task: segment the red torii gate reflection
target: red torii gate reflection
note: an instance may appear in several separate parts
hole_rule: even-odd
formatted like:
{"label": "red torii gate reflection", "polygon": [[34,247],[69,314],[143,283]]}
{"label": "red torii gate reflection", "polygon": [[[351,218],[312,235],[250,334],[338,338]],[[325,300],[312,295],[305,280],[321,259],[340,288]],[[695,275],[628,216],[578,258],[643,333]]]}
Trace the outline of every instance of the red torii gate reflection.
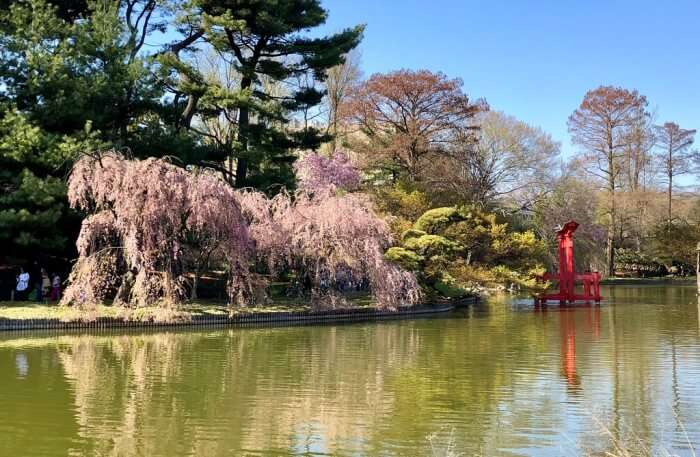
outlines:
{"label": "red torii gate reflection", "polygon": [[[576,273],[574,259],[574,233],[580,224],[572,220],[565,224],[557,233],[559,240],[559,274],[553,274],[546,273],[542,277],[543,281],[559,281],[559,293],[542,294],[535,297],[535,310],[540,311],[546,311],[547,300],[558,301],[560,305],[572,304],[577,301],[587,302],[586,329],[592,333],[594,341],[600,337],[601,315],[599,306],[592,307],[589,303],[594,302],[598,305],[602,299],[600,292],[600,273],[594,272]],[[576,324],[575,319],[577,308],[568,308],[562,306],[559,311],[560,337],[561,335],[560,353],[561,372],[570,388],[577,389],[580,384],[580,380],[576,367]],[[583,294],[576,294],[576,282],[583,284]]]}
{"label": "red torii gate reflection", "polygon": [[[577,388],[580,384],[580,378],[577,372],[576,361],[576,322],[575,317],[580,308],[562,308],[559,315],[560,333],[561,338],[560,349],[560,354],[561,372],[566,381],[568,386],[573,389]],[[589,331],[593,340],[598,340],[600,336],[601,326],[601,312],[600,307],[589,305],[586,310],[586,315],[584,332]]]}
{"label": "red torii gate reflection", "polygon": [[[602,299],[600,293],[600,274],[596,272],[575,273],[573,234],[580,225],[571,219],[557,233],[559,240],[559,274],[544,273],[541,280],[559,281],[559,293],[543,294],[535,297],[535,305],[546,304],[548,300],[557,301],[561,304],[572,303],[576,301],[594,301],[599,304]],[[583,286],[583,294],[576,294],[575,287],[577,282],[581,282]]]}
{"label": "red torii gate reflection", "polygon": [[[581,383],[576,364],[576,315],[582,313],[585,308],[586,315],[583,325],[583,332],[590,334],[593,341],[597,341],[600,337],[601,329],[601,308],[590,304],[585,306],[567,307],[559,308],[560,350],[560,356],[561,374],[566,381],[567,385],[571,390],[576,391]],[[538,307],[534,310],[539,313],[548,314],[548,309],[545,307]]]}

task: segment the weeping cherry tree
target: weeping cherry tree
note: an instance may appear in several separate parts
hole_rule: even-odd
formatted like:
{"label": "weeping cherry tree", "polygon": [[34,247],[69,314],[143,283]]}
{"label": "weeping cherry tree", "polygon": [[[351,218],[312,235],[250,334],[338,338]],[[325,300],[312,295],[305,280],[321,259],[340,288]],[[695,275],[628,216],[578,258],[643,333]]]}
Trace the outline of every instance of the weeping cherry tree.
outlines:
{"label": "weeping cherry tree", "polygon": [[392,242],[389,226],[372,211],[370,202],[363,194],[343,192],[356,188],[359,183],[359,174],[343,154],[337,153],[328,158],[315,154],[308,155],[297,163],[296,169],[301,189],[294,195],[283,193],[270,199],[258,192],[241,190],[239,199],[245,217],[250,225],[250,234],[256,245],[256,254],[260,260],[267,262],[271,272],[279,272],[286,269],[294,271],[315,299],[335,305],[343,284],[368,284],[378,306],[382,308],[395,309],[401,305],[415,304],[421,299],[421,293],[415,275],[386,260],[383,255]]}
{"label": "weeping cherry tree", "polygon": [[245,304],[253,302],[256,295],[253,279],[247,266],[252,244],[233,189],[210,171],[190,172],[160,159],[128,160],[116,153],[108,153],[98,157],[85,156],[75,164],[69,180],[68,198],[72,207],[90,213],[83,222],[77,245],[79,256],[69,279],[70,283],[63,298],[63,304],[85,306],[99,304],[112,297],[120,304],[134,307],[158,304],[165,307],[172,307],[181,302],[185,295],[185,274],[189,268],[186,251],[202,247],[188,244],[189,239],[206,239],[211,250],[225,261],[229,271],[228,294],[231,304]]}

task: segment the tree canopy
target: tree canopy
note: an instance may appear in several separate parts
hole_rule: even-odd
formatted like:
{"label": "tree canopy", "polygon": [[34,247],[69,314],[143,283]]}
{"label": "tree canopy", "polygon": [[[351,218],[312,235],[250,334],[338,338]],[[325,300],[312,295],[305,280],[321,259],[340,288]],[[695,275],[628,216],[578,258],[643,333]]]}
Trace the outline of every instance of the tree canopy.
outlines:
{"label": "tree canopy", "polygon": [[[501,281],[534,288],[531,275],[556,261],[555,225],[572,218],[581,222],[579,267],[613,274],[636,274],[634,258],[667,272],[688,270],[699,226],[697,192],[686,182],[695,182],[698,154],[693,147],[695,130],[672,121],[658,122],[645,96],[634,89],[604,85],[588,91],[567,121],[575,151],[572,157],[560,157],[560,143],[537,126],[492,108],[456,76],[423,69],[402,69],[364,78],[358,49],[365,26],[350,24],[325,33],[329,14],[320,0],[74,0],[22,0],[0,3],[0,219],[1,262],[18,265],[40,258],[67,265],[76,255],[101,278],[134,274],[145,292],[160,280],[166,285],[134,300],[98,278],[93,289],[71,294],[71,301],[107,292],[132,305],[184,299],[179,284],[187,279],[189,297],[196,297],[198,279],[208,272],[238,280],[229,301],[253,302],[262,276],[274,275],[314,293],[318,301],[337,300],[342,287],[372,288],[378,301],[389,307],[418,300],[416,279],[430,295],[455,295]],[[233,259],[223,237],[219,212],[236,205],[229,216],[245,226],[256,253]],[[146,182],[128,183],[108,203],[91,193],[110,186],[102,158],[120,175],[143,176],[167,188],[157,195]],[[155,207],[153,220],[126,211],[117,200],[140,206],[144,191]],[[81,175],[96,177],[88,199],[75,199],[75,184]],[[114,270],[104,270],[94,254],[117,245],[125,252],[107,262]],[[137,226],[156,234],[153,246],[134,235]],[[215,193],[221,201],[205,212],[205,192]],[[94,234],[101,243],[85,245]]]}
{"label": "tree canopy", "polygon": [[[67,206],[65,178],[81,154],[115,148],[135,158],[170,156],[180,166],[206,166],[222,173],[229,183],[239,187],[256,186],[272,193],[294,186],[293,163],[300,149],[317,149],[321,141],[328,138],[321,127],[305,125],[295,127],[299,111],[316,107],[325,94],[320,84],[329,68],[343,63],[344,55],[360,43],[363,27],[357,26],[326,37],[308,37],[306,32],[326,22],[327,13],[316,0],[275,2],[201,1],[190,2],[145,0],[64,2],[26,0],[0,4],[0,185],[5,194],[0,201],[0,238],[9,248],[2,253],[19,262],[45,255],[73,257],[72,241],[77,235],[77,217]],[[228,67],[230,85],[206,72],[200,61],[208,54],[213,56],[212,72]],[[225,141],[212,141],[213,134],[201,125],[218,121],[230,135]],[[160,47],[149,45],[167,36],[176,38]]]}
{"label": "tree canopy", "polygon": [[348,121],[357,127],[362,136],[352,145],[365,153],[370,165],[392,179],[406,178],[410,181],[423,181],[428,180],[432,161],[447,155],[451,145],[458,141],[462,145],[474,144],[478,128],[474,122],[475,115],[489,108],[483,100],[472,101],[462,90],[462,80],[450,79],[442,73],[433,73],[425,70],[417,71],[402,70],[386,74],[374,74],[357,89],[343,109]]}
{"label": "tree canopy", "polygon": [[233,112],[229,119],[235,129],[235,141],[225,153],[231,158],[228,168],[221,167],[229,181],[237,187],[255,186],[260,187],[290,183],[294,149],[316,149],[329,138],[316,126],[305,124],[293,129],[285,128],[297,112],[312,109],[320,104],[325,94],[317,85],[325,80],[329,69],[344,62],[344,56],[359,44],[364,27],[359,25],[325,37],[304,36],[306,32],[325,23],[328,14],[318,0],[286,0],[277,2],[202,0],[193,3],[180,17],[190,22],[182,41],[190,46],[197,40],[203,40],[224,61],[229,63],[236,74],[236,83],[229,86],[205,84],[198,70],[185,62],[170,62],[173,68],[180,70],[179,93],[188,94],[189,99],[184,115],[188,127],[199,106],[203,117],[216,117]]}

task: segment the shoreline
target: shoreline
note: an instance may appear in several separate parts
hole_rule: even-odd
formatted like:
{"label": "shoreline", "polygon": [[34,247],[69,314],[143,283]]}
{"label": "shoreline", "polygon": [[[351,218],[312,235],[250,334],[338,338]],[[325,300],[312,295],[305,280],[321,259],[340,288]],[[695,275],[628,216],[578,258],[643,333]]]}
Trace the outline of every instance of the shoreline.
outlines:
{"label": "shoreline", "polygon": [[694,277],[677,277],[633,278],[609,278],[601,280],[600,284],[603,285],[697,285],[696,278]]}
{"label": "shoreline", "polygon": [[43,330],[105,329],[126,328],[163,328],[213,326],[240,327],[263,326],[261,327],[291,326],[330,323],[357,322],[379,320],[404,319],[448,313],[458,307],[475,304],[479,301],[478,296],[453,303],[442,303],[401,308],[395,311],[381,310],[374,308],[345,308],[317,311],[310,310],[298,311],[262,311],[242,312],[232,315],[196,315],[183,320],[167,322],[140,320],[129,320],[118,317],[99,317],[90,321],[67,321],[56,318],[0,318],[0,332],[9,332]]}

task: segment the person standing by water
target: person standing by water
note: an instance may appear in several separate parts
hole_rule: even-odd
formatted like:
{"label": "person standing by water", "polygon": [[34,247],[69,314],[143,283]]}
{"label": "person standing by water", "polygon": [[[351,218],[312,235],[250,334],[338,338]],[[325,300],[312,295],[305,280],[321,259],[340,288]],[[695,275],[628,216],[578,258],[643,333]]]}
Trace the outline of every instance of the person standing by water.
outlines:
{"label": "person standing by water", "polygon": [[51,290],[50,299],[52,301],[59,301],[61,297],[61,281],[60,277],[57,273],[53,273],[52,278]]}
{"label": "person standing by water", "polygon": [[26,300],[27,292],[28,292],[30,276],[23,268],[20,268],[20,273],[17,277],[17,281],[15,298],[19,301],[23,301]]}
{"label": "person standing by water", "polygon": [[52,284],[48,274],[44,268],[42,268],[41,271],[41,291],[42,297],[47,298],[48,298],[51,291]]}

